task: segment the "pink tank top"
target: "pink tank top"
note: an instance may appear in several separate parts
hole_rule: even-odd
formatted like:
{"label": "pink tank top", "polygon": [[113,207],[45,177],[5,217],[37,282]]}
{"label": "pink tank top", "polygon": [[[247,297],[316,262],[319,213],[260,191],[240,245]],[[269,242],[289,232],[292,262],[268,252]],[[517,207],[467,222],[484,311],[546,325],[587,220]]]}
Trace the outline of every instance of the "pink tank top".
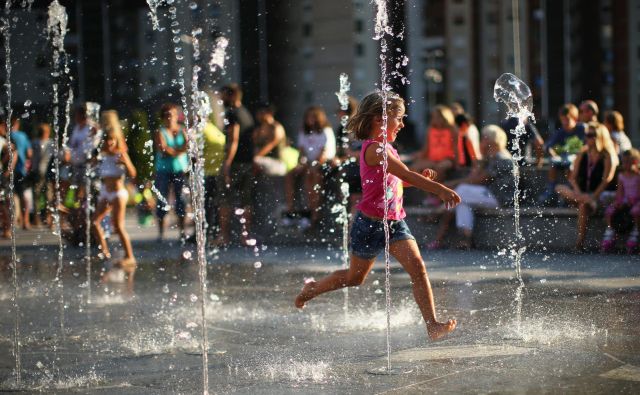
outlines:
{"label": "pink tank top", "polygon": [[[388,220],[401,220],[407,216],[403,208],[403,183],[399,178],[389,173],[387,179],[387,187],[383,189],[383,168],[382,164],[371,166],[366,163],[365,158],[365,153],[370,144],[381,144],[373,140],[364,140],[360,154],[360,172],[362,188],[362,197],[357,207],[364,214],[371,217],[384,218],[384,196],[385,190],[388,200]],[[389,145],[389,153],[395,157],[399,158],[397,151]]]}
{"label": "pink tank top", "polygon": [[618,183],[623,184],[624,191],[623,202],[619,203],[626,203],[630,205],[633,205],[640,202],[640,176],[636,174],[628,175],[621,173],[618,176]]}

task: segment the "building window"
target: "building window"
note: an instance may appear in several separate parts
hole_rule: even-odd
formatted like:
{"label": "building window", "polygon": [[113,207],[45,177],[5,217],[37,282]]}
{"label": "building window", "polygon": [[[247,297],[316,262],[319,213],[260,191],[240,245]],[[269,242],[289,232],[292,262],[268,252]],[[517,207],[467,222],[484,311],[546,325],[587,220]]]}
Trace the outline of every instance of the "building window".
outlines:
{"label": "building window", "polygon": [[465,19],[464,16],[460,15],[456,15],[455,17],[454,15],[453,21],[454,25],[459,26],[463,25],[465,23]]}
{"label": "building window", "polygon": [[355,55],[360,57],[364,56],[365,50],[364,45],[361,43],[357,43],[355,46]]}
{"label": "building window", "polygon": [[364,24],[362,20],[356,20],[355,23],[355,32],[359,33],[363,32],[364,28]]}

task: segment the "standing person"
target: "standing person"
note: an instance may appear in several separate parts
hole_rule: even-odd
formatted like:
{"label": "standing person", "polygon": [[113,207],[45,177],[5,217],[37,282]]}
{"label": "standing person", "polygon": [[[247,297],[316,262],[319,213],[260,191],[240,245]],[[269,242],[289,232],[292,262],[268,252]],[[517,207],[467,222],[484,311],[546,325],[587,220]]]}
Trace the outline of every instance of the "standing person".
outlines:
{"label": "standing person", "polygon": [[275,110],[273,106],[269,105],[262,105],[256,112],[256,119],[258,123],[253,132],[252,139],[255,153],[253,159],[257,174],[265,174],[269,176],[284,176],[286,173],[286,165],[281,158],[282,151],[286,145],[286,133],[283,125],[274,118]]}
{"label": "standing person", "polygon": [[219,191],[221,198],[219,213],[219,218],[220,231],[213,244],[217,246],[227,246],[231,241],[231,218],[233,205],[242,208],[241,220],[244,224],[244,230],[241,236],[244,245],[250,238],[249,234],[251,227],[253,199],[253,136],[254,120],[250,113],[242,104],[242,91],[238,84],[230,84],[221,89],[222,100],[225,107],[225,129],[226,141],[225,154],[220,181]]}
{"label": "standing person", "polygon": [[557,184],[560,173],[568,174],[576,157],[582,149],[585,138],[585,124],[578,122],[579,111],[577,107],[571,103],[567,103],[560,108],[558,112],[558,117],[561,125],[552,136],[545,144],[544,149],[550,156],[551,166],[548,175],[548,179],[546,189],[538,198],[538,204],[543,205],[548,205],[555,196],[555,188]]}
{"label": "standing person", "polygon": [[303,130],[299,132],[297,144],[300,151],[299,162],[297,166],[288,173],[285,182],[285,197],[289,214],[295,211],[296,182],[301,176],[304,180],[304,190],[307,196],[308,208],[311,213],[311,230],[316,230],[320,219],[321,191],[317,186],[323,186],[324,176],[329,164],[336,154],[336,143],[334,131],[331,127],[323,108],[318,106],[312,106],[306,109],[304,116]]}
{"label": "standing person", "polygon": [[[189,164],[187,153],[187,136],[183,128],[179,123],[179,107],[173,103],[167,103],[162,106],[160,111],[161,125],[154,138],[156,151],[155,158],[155,165],[156,171],[155,186],[167,204],[169,200],[169,191],[172,186],[175,202],[175,212],[177,216],[177,222],[180,233],[180,237],[184,240],[185,203],[182,191],[186,180]],[[165,220],[168,208],[162,201],[156,207],[156,214],[158,218],[158,240],[162,241],[164,236]]]}
{"label": "standing person", "polygon": [[419,172],[428,168],[435,170],[439,181],[445,180],[449,174],[454,168],[457,162],[457,145],[458,139],[453,112],[447,107],[443,105],[437,105],[433,109],[425,143],[421,151],[414,156],[414,162],[411,169]]}
{"label": "standing person", "polygon": [[[98,146],[102,138],[100,128],[90,116],[89,111],[89,107],[97,107],[96,103],[85,102],[76,107],[74,114],[74,120],[75,124],[69,142],[71,173],[70,178],[71,186],[76,188],[76,200],[82,200],[85,196],[85,179],[87,176],[87,166],[89,166],[95,150]],[[61,195],[65,198],[65,194]]]}
{"label": "standing person", "polygon": [[[463,178],[449,182],[446,185],[454,189],[463,201],[455,208],[456,227],[463,237],[460,247],[467,250],[473,246],[474,208],[481,207],[495,208],[512,206],[514,187],[512,179],[512,165],[511,156],[506,148],[507,142],[506,133],[496,125],[489,125],[484,127],[482,131],[481,150],[484,159],[474,167],[469,175]],[[438,249],[442,247],[454,213],[446,210],[440,221],[440,225],[435,239],[427,245],[427,249]]]}
{"label": "standing person", "polygon": [[[350,264],[349,269],[336,271],[320,280],[307,282],[295,300],[296,307],[301,308],[310,300],[324,293],[349,286],[358,286],[362,284],[371,270],[377,256],[385,247],[383,220],[385,213],[385,196],[388,196],[387,219],[389,223],[390,235],[389,248],[391,253],[402,265],[411,277],[414,297],[420,309],[427,328],[428,336],[433,340],[440,338],[453,331],[456,326],[456,320],[452,319],[445,322],[437,321],[432,290],[418,246],[407,225],[403,219],[406,215],[402,206],[402,197],[403,185],[413,185],[427,192],[435,194],[447,204],[452,207],[460,203],[460,197],[453,191],[439,183],[432,180],[433,171],[428,169],[421,174],[410,170],[401,162],[395,149],[388,144],[393,143],[403,125],[403,119],[405,112],[404,99],[392,92],[388,92],[385,104],[380,93],[375,92],[366,96],[360,104],[356,113],[347,126],[363,143],[360,160],[363,193],[363,197],[358,206],[359,211],[351,227]],[[388,169],[387,185],[383,185],[384,179],[382,162],[384,157],[381,151],[387,145]],[[383,120],[383,105],[387,106],[387,125]],[[383,130],[386,125],[387,144],[385,144]]]}
{"label": "standing person", "polygon": [[51,213],[53,208],[50,203],[53,201],[52,174],[49,168],[54,152],[54,143],[51,139],[51,128],[49,124],[45,123],[40,123],[37,127],[37,134],[38,138],[34,140],[32,146],[33,150],[33,154],[31,170],[31,177],[34,182],[34,192],[35,220],[37,225],[43,218],[47,224],[51,224]]}
{"label": "standing person", "polygon": [[607,221],[607,225],[601,246],[602,252],[610,252],[615,246],[614,217],[621,211],[631,216],[633,222],[633,226],[626,243],[627,253],[632,253],[638,248],[638,238],[640,226],[640,152],[634,148],[623,152],[621,164],[622,169],[618,176],[617,188],[615,201],[606,208],[605,213],[605,217]]}
{"label": "standing person", "polygon": [[[4,113],[0,113],[0,236],[4,238],[11,238],[11,218],[9,210],[10,202],[9,197],[10,173],[14,170],[18,159],[15,153],[15,148],[7,137],[7,129],[6,120]],[[10,153],[10,149],[14,151],[13,157]]]}
{"label": "standing person", "polygon": [[616,151],[619,157],[624,152],[633,148],[630,140],[624,130],[625,126],[624,123],[624,119],[621,113],[617,111],[609,111],[604,113],[604,124],[608,129]]}
{"label": "standing person", "polygon": [[212,241],[217,225],[217,200],[219,199],[218,180],[224,157],[224,151],[226,138],[224,134],[216,125],[212,115],[207,121],[203,130],[203,138],[204,142],[203,151],[204,173],[205,210],[206,230],[207,238]]}
{"label": "standing person", "polygon": [[129,157],[124,137],[116,111],[103,111],[102,116],[102,125],[104,133],[104,141],[101,148],[98,170],[98,174],[102,182],[100,193],[98,197],[96,210],[92,218],[93,231],[100,244],[103,257],[109,261],[111,256],[101,223],[107,214],[112,211],[112,218],[114,227],[119,236],[125,251],[125,256],[118,264],[129,275],[129,282],[133,282],[133,275],[136,265],[136,260],[134,256],[130,239],[125,227],[126,206],[129,194],[125,186],[125,176],[136,177],[136,170]]}
{"label": "standing person", "polygon": [[30,219],[30,206],[28,197],[29,191],[29,184],[27,176],[29,169],[31,159],[33,155],[33,150],[29,138],[26,133],[20,130],[20,119],[14,116],[11,121],[12,130],[10,134],[10,139],[16,149],[17,160],[14,171],[14,191],[18,198],[20,206],[19,219],[23,229],[27,230],[31,228]]}
{"label": "standing person", "polygon": [[605,126],[595,122],[590,122],[585,133],[586,150],[576,157],[569,180],[570,186],[564,185],[558,185],[555,190],[560,196],[578,207],[578,230],[575,248],[579,251],[583,250],[589,216],[594,213],[603,194],[614,176],[618,158],[613,149],[613,145],[610,139],[608,131]]}

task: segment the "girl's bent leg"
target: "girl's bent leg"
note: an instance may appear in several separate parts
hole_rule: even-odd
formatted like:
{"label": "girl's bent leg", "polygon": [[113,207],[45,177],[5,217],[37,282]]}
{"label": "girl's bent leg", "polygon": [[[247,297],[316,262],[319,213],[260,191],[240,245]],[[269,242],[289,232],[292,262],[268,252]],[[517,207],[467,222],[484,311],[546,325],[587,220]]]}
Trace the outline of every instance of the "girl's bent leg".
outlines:
{"label": "girl's bent leg", "polygon": [[411,239],[393,242],[390,246],[390,253],[400,262],[411,278],[414,297],[420,309],[426,324],[428,334],[431,340],[436,340],[444,336],[455,329],[457,322],[455,319],[451,319],[446,322],[438,322],[436,318],[435,306],[433,294],[424,263],[421,257],[416,241]]}
{"label": "girl's bent leg", "polygon": [[296,307],[300,308],[304,307],[305,303],[310,300],[321,294],[349,286],[359,286],[364,282],[375,261],[375,258],[370,259],[366,259],[351,255],[350,258],[350,266],[348,270],[338,270],[318,281],[311,281],[305,284],[302,290],[295,299],[295,303]]}
{"label": "girl's bent leg", "polygon": [[107,259],[110,258],[110,253],[108,247],[101,224],[101,222],[106,215],[109,211],[109,203],[105,200],[100,200],[97,204],[96,210],[94,214],[92,219],[92,223],[94,234],[98,240],[103,254]]}

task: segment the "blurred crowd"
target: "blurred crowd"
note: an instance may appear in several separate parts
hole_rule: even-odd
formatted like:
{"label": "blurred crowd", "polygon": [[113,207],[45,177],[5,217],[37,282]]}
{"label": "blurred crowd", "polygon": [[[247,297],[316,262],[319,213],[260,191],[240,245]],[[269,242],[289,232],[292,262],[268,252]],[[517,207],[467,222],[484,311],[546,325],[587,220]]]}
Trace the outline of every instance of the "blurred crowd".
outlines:
{"label": "blurred crowd", "polygon": [[[10,237],[9,188],[15,193],[16,225],[28,231],[32,226],[54,226],[57,212],[64,237],[72,243],[82,243],[88,225],[100,248],[100,257],[111,257],[106,241],[113,232],[121,238],[125,251],[124,264],[135,261],[125,226],[127,212],[136,213],[139,226],[157,226],[159,240],[164,240],[166,227],[178,227],[183,243],[193,241],[189,181],[193,167],[189,149],[194,135],[179,105],[170,102],[161,106],[151,126],[120,119],[116,111],[101,111],[96,103],[80,103],[72,113],[73,127],[68,137],[55,143],[50,124],[38,123],[29,134],[21,129],[21,118],[0,119],[0,229],[2,237]],[[474,212],[481,208],[509,209],[514,205],[515,189],[503,187],[512,184],[513,162],[546,178],[544,188],[536,194],[527,193],[527,179],[522,184],[524,192],[518,196],[522,206],[578,208],[577,250],[583,249],[590,216],[603,215],[607,225],[601,240],[601,251],[614,251],[622,239],[622,248],[631,254],[638,250],[638,226],[640,222],[640,156],[625,133],[623,116],[615,110],[600,114],[598,104],[588,99],[577,106],[568,102],[557,111],[558,128],[544,141],[533,120],[514,118],[480,128],[460,104],[434,106],[423,144],[407,143],[398,149],[413,170],[435,169],[438,180],[455,189],[464,202],[453,210],[445,210],[438,199],[428,197],[421,203],[441,214],[438,231],[428,248],[446,248],[451,233],[450,226],[455,217],[455,227],[461,236],[463,249],[473,247]],[[346,203],[348,213],[360,198],[359,141],[344,129],[344,122],[359,105],[352,97],[346,106],[338,105],[331,119],[323,107],[311,106],[304,113],[297,133],[288,133],[276,117],[276,109],[268,103],[258,106],[253,114],[242,104],[242,90],[232,83],[210,98],[213,111],[199,137],[203,163],[207,244],[221,248],[235,242],[252,246],[260,236],[255,234],[256,206],[268,211],[276,225],[312,235],[324,231],[336,204]],[[130,143],[146,135],[141,144]],[[281,178],[281,184],[268,181]]]}

